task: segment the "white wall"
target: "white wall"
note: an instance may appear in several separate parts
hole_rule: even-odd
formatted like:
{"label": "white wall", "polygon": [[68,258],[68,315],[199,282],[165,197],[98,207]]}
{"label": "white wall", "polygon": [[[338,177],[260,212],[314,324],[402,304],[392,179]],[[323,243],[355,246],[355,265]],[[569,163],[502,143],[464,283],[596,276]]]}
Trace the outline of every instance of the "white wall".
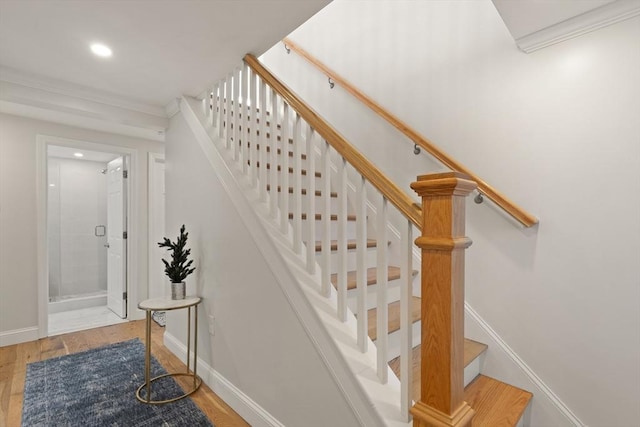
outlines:
{"label": "white wall", "polygon": [[[289,37],[511,198],[541,219],[538,228],[523,230],[488,203],[478,205],[468,202],[468,234],[475,243],[467,252],[467,301],[573,412],[583,423],[593,426],[631,426],[640,418],[640,127],[640,16],[528,55],[520,52],[490,1],[335,1]],[[415,176],[438,168],[426,155],[413,156],[411,143],[380,122],[340,88],[329,89],[326,78],[293,53],[288,55],[280,44],[262,56],[267,66],[406,190]],[[534,399],[531,425],[556,425],[554,415]],[[510,376],[487,363],[492,375]],[[496,351],[489,349],[488,363]]]}
{"label": "white wall", "polygon": [[[359,424],[327,367],[315,348],[266,261],[227,193],[228,189],[218,180],[212,167],[180,113],[172,118],[166,140],[166,235],[174,240],[181,224],[185,224],[190,237],[188,241],[197,269],[187,280],[187,287],[205,298],[199,313],[200,326],[198,352],[203,361],[281,423],[288,426],[354,426]],[[168,316],[167,333],[186,343],[185,313],[175,312]],[[215,317],[213,330],[209,329],[208,314]]]}
{"label": "white wall", "polygon": [[36,138],[39,134],[128,148],[139,150],[138,162],[135,166],[140,172],[136,190],[139,200],[139,222],[133,225],[139,229],[138,259],[140,263],[136,283],[139,298],[144,299],[146,295],[147,283],[147,249],[146,245],[147,227],[147,152],[163,152],[163,144],[158,142],[82,129],[0,113],[0,335],[9,331],[21,330],[38,327],[37,249],[36,188]]}

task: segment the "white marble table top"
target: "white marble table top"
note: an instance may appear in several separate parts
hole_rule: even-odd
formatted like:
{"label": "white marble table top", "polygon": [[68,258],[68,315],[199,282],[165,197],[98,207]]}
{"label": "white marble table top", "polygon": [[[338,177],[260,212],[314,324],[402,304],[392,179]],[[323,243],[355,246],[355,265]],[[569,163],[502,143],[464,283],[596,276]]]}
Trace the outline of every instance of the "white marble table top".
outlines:
{"label": "white marble table top", "polygon": [[149,311],[165,311],[185,308],[197,305],[201,302],[202,298],[197,296],[188,296],[184,299],[180,300],[174,300],[167,298],[156,298],[144,300],[138,304],[138,309]]}

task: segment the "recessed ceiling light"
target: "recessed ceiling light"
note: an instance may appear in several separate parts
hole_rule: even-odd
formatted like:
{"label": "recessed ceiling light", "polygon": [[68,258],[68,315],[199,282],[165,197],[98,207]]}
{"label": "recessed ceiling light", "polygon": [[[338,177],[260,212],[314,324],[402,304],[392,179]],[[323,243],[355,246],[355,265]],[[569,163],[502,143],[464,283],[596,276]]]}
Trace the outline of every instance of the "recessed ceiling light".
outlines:
{"label": "recessed ceiling light", "polygon": [[80,158],[84,156],[83,153],[77,152],[76,153],[75,151],[74,156]]}
{"label": "recessed ceiling light", "polygon": [[112,51],[108,46],[101,44],[97,43],[91,45],[91,49],[94,54],[101,57],[111,57],[112,55]]}

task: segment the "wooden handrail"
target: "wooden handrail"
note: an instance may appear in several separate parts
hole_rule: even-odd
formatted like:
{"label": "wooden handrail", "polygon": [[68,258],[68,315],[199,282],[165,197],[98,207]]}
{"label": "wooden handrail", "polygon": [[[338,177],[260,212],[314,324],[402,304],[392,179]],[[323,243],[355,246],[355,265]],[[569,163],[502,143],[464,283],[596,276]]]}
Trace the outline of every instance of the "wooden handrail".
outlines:
{"label": "wooden handrail", "polygon": [[282,41],[288,48],[297,53],[320,70],[356,98],[392,125],[416,144],[424,149],[444,165],[453,170],[464,173],[477,183],[479,191],[490,199],[527,228],[538,223],[538,219],[517,205],[447,154],[435,145],[428,139],[420,134],[359,90],[346,80],[317,59],[290,39],[286,38]]}
{"label": "wooden handrail", "polygon": [[260,63],[254,55],[248,54],[243,58],[247,65],[281,96],[297,113],[349,163],[377,189],[388,200],[406,217],[421,230],[422,224],[422,208],[407,194],[403,191],[357,150],[341,135],[323,119],[309,106],[300,99],[292,90],[282,83],[268,70]]}

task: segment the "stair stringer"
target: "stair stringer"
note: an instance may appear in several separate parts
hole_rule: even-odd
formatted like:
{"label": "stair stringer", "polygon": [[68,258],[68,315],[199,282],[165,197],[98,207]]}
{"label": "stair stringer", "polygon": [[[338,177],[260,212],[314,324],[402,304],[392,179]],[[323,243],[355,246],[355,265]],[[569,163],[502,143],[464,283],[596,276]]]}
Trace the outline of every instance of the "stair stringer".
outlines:
{"label": "stair stringer", "polygon": [[336,315],[336,297],[333,291],[328,299],[319,293],[321,285],[319,267],[314,275],[307,273],[303,256],[292,251],[291,229],[286,237],[279,232],[279,225],[270,217],[268,201],[261,201],[258,191],[251,186],[250,179],[242,174],[240,169],[235,166],[231,153],[226,152],[223,142],[217,136],[217,130],[210,126],[201,112],[202,104],[199,100],[185,96],[180,99],[180,108],[186,121],[218,178],[226,190],[241,218],[278,281],[283,292],[307,334],[346,400],[363,426],[399,426],[407,427],[411,424],[401,419],[399,406],[400,384],[389,368],[388,382],[381,385],[376,373],[376,349],[372,342],[368,347],[368,351],[363,353],[357,348],[356,319],[352,314],[346,322],[340,322]]}

